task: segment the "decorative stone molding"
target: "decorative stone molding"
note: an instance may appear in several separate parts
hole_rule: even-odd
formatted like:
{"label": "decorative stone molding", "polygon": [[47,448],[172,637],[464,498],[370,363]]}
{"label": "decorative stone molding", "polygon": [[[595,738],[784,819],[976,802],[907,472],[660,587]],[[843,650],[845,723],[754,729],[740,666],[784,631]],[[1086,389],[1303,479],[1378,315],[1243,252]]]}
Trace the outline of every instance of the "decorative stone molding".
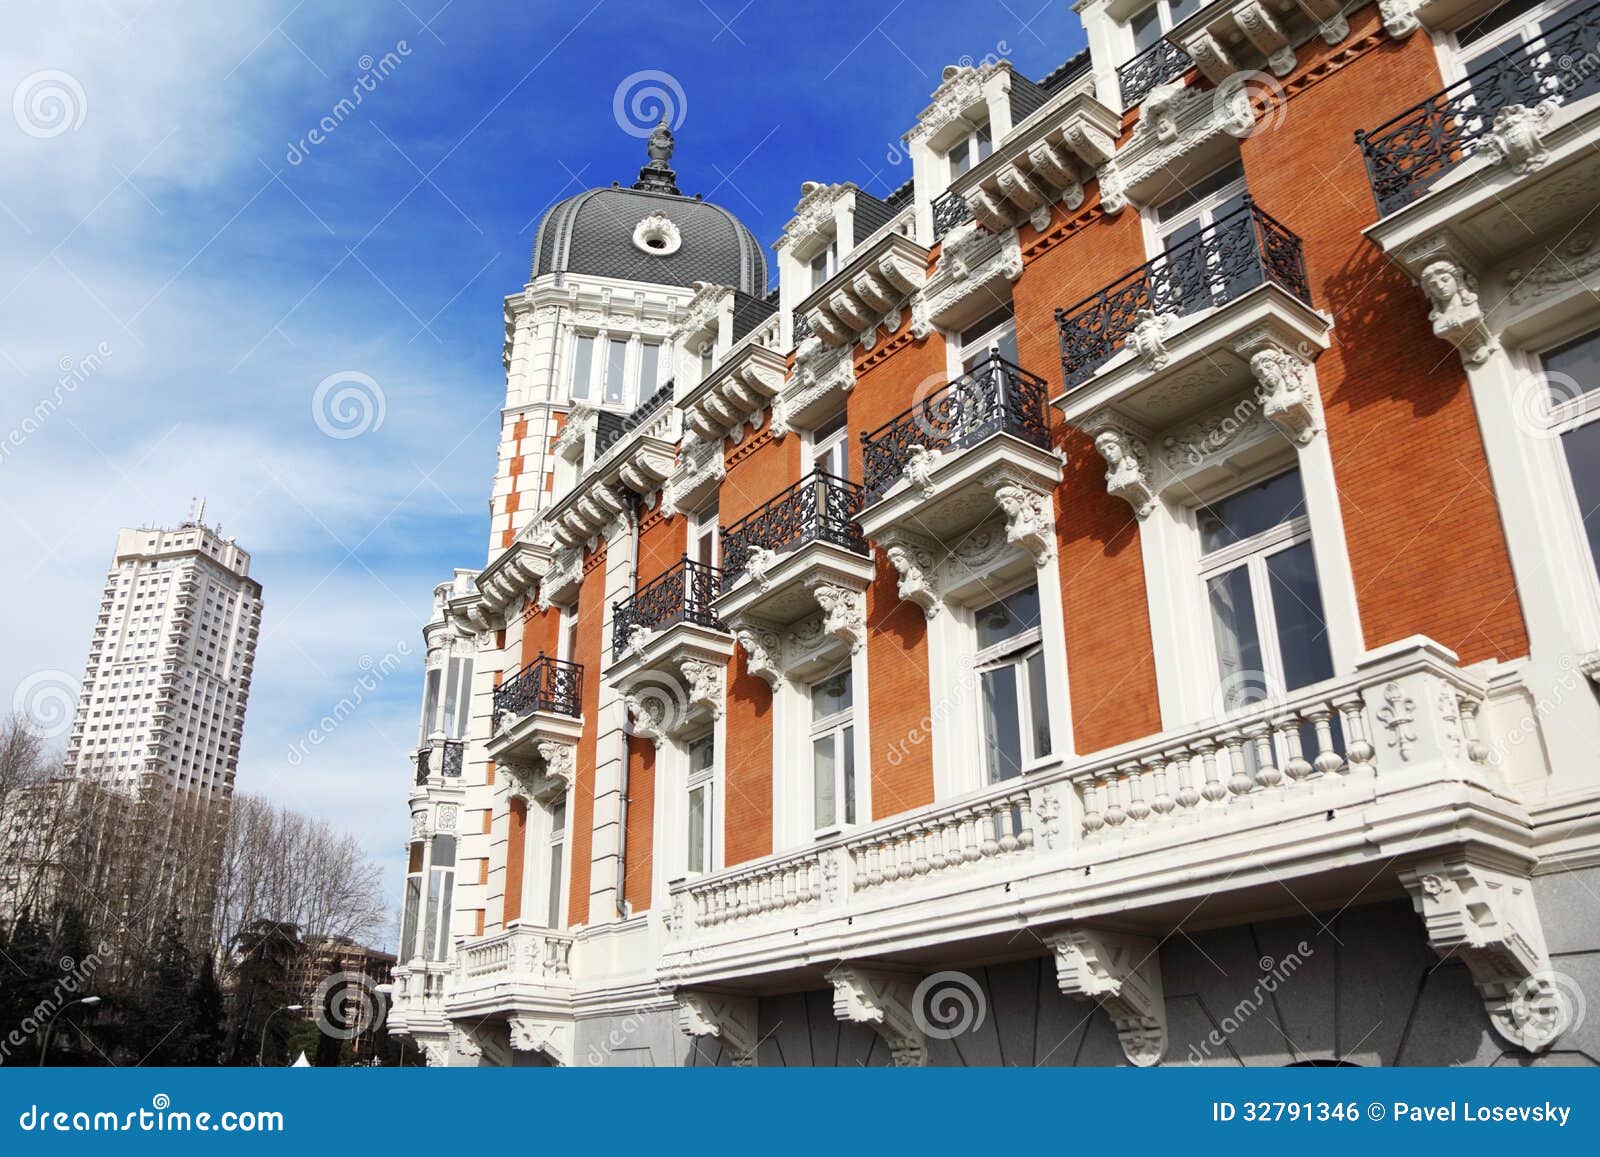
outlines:
{"label": "decorative stone molding", "polygon": [[1313,440],[1322,427],[1320,403],[1312,364],[1298,355],[1275,345],[1266,345],[1249,354],[1250,370],[1259,384],[1263,415],[1298,445],[1305,446]]}
{"label": "decorative stone molding", "polygon": [[772,580],[770,571],[780,557],[777,552],[766,547],[758,546],[748,550],[745,562],[745,571],[761,590],[765,591],[770,588]]}
{"label": "decorative stone molding", "polygon": [[1176,327],[1178,318],[1174,314],[1157,313],[1149,309],[1142,309],[1136,312],[1137,320],[1126,341],[1142,365],[1148,370],[1158,370],[1166,367],[1170,359],[1170,351],[1165,340]]}
{"label": "decorative stone molding", "polygon": [[1379,0],[1379,9],[1385,31],[1394,39],[1403,39],[1419,29],[1420,23],[1417,13],[1424,0]]}
{"label": "decorative stone molding", "polygon": [[914,1004],[917,978],[908,974],[867,969],[853,964],[839,964],[827,976],[834,988],[834,1016],[841,1021],[867,1024],[883,1039],[890,1049],[894,1065],[898,1067],[921,1067],[927,1064],[926,1037],[916,1018]]}
{"label": "decorative stone molding", "polygon": [[797,350],[794,373],[773,407],[772,433],[775,437],[784,438],[796,424],[804,422],[808,413],[838,404],[856,385],[853,353],[849,348],[829,350],[819,341],[811,337]]}
{"label": "decorative stone molding", "polygon": [[1108,493],[1129,503],[1141,521],[1154,510],[1157,499],[1151,480],[1148,450],[1144,439],[1105,412],[1093,416],[1084,423],[1084,430],[1093,436],[1095,447],[1107,464],[1106,487]]}
{"label": "decorative stone molding", "polygon": [[645,217],[635,227],[632,234],[633,244],[642,252],[654,257],[670,256],[681,248],[682,240],[679,229],[662,210],[656,210]]}
{"label": "decorative stone molding", "polygon": [[1497,113],[1489,131],[1482,140],[1482,145],[1497,161],[1519,175],[1526,175],[1544,166],[1550,156],[1544,137],[1561,105],[1553,98],[1548,98],[1531,108],[1520,104],[1506,106]]}
{"label": "decorative stone molding", "polygon": [[1558,247],[1553,260],[1543,260],[1530,268],[1511,268],[1506,278],[1511,287],[1505,298],[1510,304],[1520,305],[1537,301],[1548,296],[1592,284],[1595,275],[1600,273],[1600,237],[1593,233],[1580,233],[1573,236]]}
{"label": "decorative stone molding", "polygon": [[675,994],[680,1031],[691,1037],[710,1037],[716,1039],[732,1057],[736,1067],[754,1067],[757,1062],[757,1050],[759,1045],[757,1003],[754,998],[693,991],[681,991]]}
{"label": "decorative stone molding", "polygon": [[447,1037],[442,1038],[417,1036],[416,1042],[424,1056],[427,1067],[448,1067],[451,1049],[451,1040]]}
{"label": "decorative stone molding", "polygon": [[735,629],[736,640],[746,653],[746,666],[748,671],[766,681],[774,692],[785,681],[781,664],[781,640],[777,632],[767,626],[759,626],[752,622],[747,621]]}
{"label": "decorative stone molding", "polygon": [[550,568],[540,582],[537,602],[540,610],[547,611],[556,605],[567,605],[575,598],[582,576],[583,550],[579,547],[568,547],[553,553]]}
{"label": "decorative stone molding", "polygon": [[818,182],[808,181],[801,185],[802,196],[795,208],[795,215],[786,225],[775,248],[802,246],[833,225],[840,202],[852,199],[857,187],[849,182],[830,185]]}
{"label": "decorative stone molding", "polygon": [[1011,72],[1011,65],[1006,60],[989,59],[975,65],[948,65],[942,70],[941,82],[931,95],[931,102],[919,115],[916,125],[901,138],[909,145],[936,136],[948,126],[963,120],[973,110],[986,106],[985,83],[998,74]]}
{"label": "decorative stone molding", "polygon": [[1349,24],[1342,10],[1344,0],[1299,0],[1305,17],[1298,17],[1290,7],[1269,5],[1266,0],[1219,0],[1207,7],[1197,26],[1185,21],[1186,33],[1181,45],[1212,85],[1221,86],[1234,75],[1251,70],[1251,50],[1266,58],[1267,66],[1276,77],[1287,77],[1297,64],[1296,47],[1312,35],[1305,20],[1315,23],[1315,31],[1328,45],[1336,45],[1349,36]]}
{"label": "decorative stone molding", "polygon": [[452,1023],[449,1032],[449,1048],[454,1053],[472,1060],[480,1059],[484,1053],[484,1043],[478,1032]]}
{"label": "decorative stone molding", "polygon": [[537,748],[538,754],[543,763],[546,775],[561,782],[564,790],[570,790],[575,781],[575,765],[576,747],[572,744],[545,741],[538,744]]}
{"label": "decorative stone molding", "polygon": [[873,348],[879,328],[891,333],[899,328],[904,304],[925,282],[928,251],[899,233],[889,233],[857,255],[852,255],[844,269],[796,308],[805,316],[812,333],[825,345],[842,349],[859,342],[868,349]]}
{"label": "decorative stone molding", "polygon": [[951,230],[943,239],[938,269],[911,301],[911,334],[918,340],[926,338],[938,324],[955,329],[987,314],[995,300],[1009,292],[1004,288],[1021,276],[1024,263],[1016,230],[1008,228],[997,234],[981,228],[974,222],[967,222]]}
{"label": "decorative stone molding", "polygon": [[666,704],[657,697],[644,697],[630,694],[625,696],[624,703],[630,719],[632,734],[652,741],[658,748],[665,739],[666,715]]}
{"label": "decorative stone molding", "polygon": [[994,490],[995,501],[1005,515],[1007,541],[1020,546],[1031,554],[1037,567],[1043,567],[1055,555],[1055,542],[1053,505],[1050,494],[1022,484],[1006,476],[1002,476],[1003,480]]}
{"label": "decorative stone molding", "polygon": [[436,830],[443,832],[452,832],[456,830],[459,808],[457,804],[451,803],[443,803],[438,806],[436,814]]}
{"label": "decorative stone molding", "polygon": [[721,438],[707,440],[692,427],[684,436],[676,469],[663,488],[660,509],[664,516],[671,517],[707,494],[725,477],[726,469]]}
{"label": "decorative stone molding", "polygon": [[1132,1064],[1146,1068],[1160,1062],[1167,1048],[1167,1022],[1157,944],[1153,939],[1080,927],[1045,937],[1045,944],[1054,952],[1059,988],[1064,995],[1095,1000],[1110,1016],[1126,1056]]}
{"label": "decorative stone molding", "polygon": [[689,690],[690,705],[705,709],[713,718],[720,718],[724,712],[726,672],[725,667],[700,659],[690,658],[682,661],[679,666],[684,680]]}
{"label": "decorative stone molding", "polygon": [[1417,862],[1398,873],[1425,925],[1429,943],[1442,957],[1459,959],[1469,967],[1495,1031],[1514,1045],[1534,1054],[1547,1050],[1572,1023],[1571,1011],[1562,1004],[1572,998],[1555,985],[1530,880],[1525,872],[1494,863],[1487,857],[1466,849]]}
{"label": "decorative stone molding", "polygon": [[1432,305],[1428,317],[1436,336],[1455,345],[1467,366],[1481,366],[1500,346],[1487,324],[1478,296],[1476,277],[1439,242],[1429,242],[1424,245],[1433,253],[1420,270],[1417,280]]}
{"label": "decorative stone molding", "polygon": [[898,594],[901,599],[920,605],[929,620],[933,620],[944,606],[936,584],[937,557],[933,543],[917,534],[897,527],[879,534],[878,542],[900,576]]}
{"label": "decorative stone molding", "polygon": [[511,1016],[507,1020],[511,1048],[516,1051],[541,1053],[560,1066],[569,1066],[572,1062],[574,1027],[570,1021],[530,1016]]}
{"label": "decorative stone molding", "polygon": [[849,646],[852,654],[859,652],[866,642],[866,605],[864,592],[824,582],[815,582],[809,586],[812,594],[823,611],[823,631]]}
{"label": "decorative stone molding", "polygon": [[934,470],[943,459],[943,450],[918,444],[908,448],[906,461],[902,469],[902,475],[913,488],[919,491],[924,498],[931,498],[937,489],[931,477]]}
{"label": "decorative stone molding", "polygon": [[1103,211],[1112,215],[1120,213],[1128,204],[1127,185],[1120,170],[1115,162],[1110,162],[1100,168],[1097,173],[1101,197],[1100,205]]}

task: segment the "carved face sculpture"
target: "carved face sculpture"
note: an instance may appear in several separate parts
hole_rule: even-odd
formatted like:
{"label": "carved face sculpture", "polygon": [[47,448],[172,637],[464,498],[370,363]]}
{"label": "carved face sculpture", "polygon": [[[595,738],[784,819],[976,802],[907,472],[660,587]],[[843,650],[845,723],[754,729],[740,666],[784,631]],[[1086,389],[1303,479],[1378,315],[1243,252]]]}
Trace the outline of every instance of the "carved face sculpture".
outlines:
{"label": "carved face sculpture", "polygon": [[1422,287],[1435,306],[1444,307],[1450,305],[1456,300],[1460,292],[1460,283],[1456,268],[1452,262],[1441,260],[1430,263],[1424,269],[1421,276]]}
{"label": "carved face sculpture", "polygon": [[1114,470],[1119,467],[1124,457],[1124,453],[1120,438],[1113,431],[1104,431],[1095,438],[1095,446],[1109,467]]}

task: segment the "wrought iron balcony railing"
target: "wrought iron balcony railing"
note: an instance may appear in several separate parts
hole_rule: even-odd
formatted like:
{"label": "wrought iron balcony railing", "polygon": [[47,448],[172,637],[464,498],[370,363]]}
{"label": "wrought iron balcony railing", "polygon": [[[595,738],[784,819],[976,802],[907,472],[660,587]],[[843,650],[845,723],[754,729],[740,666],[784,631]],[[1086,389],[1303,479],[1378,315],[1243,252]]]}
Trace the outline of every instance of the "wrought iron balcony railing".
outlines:
{"label": "wrought iron balcony railing", "polygon": [[1159,257],[1134,270],[1069,309],[1057,309],[1065,388],[1069,389],[1089,379],[1115,353],[1135,327],[1141,313],[1185,315],[1226,303],[1270,280],[1309,305],[1310,295],[1300,240],[1246,197],[1243,205],[1198,234],[1176,244]]}
{"label": "wrought iron balcony railing", "polygon": [[916,447],[948,453],[970,447],[997,433],[1008,433],[1045,450],[1050,446],[1047,382],[1003,359],[996,351],[971,371],[945,385],[875,431],[861,433],[865,499],[873,502],[897,482]]}
{"label": "wrought iron balcony railing", "polygon": [[778,553],[815,541],[824,541],[866,556],[868,547],[855,519],[866,502],[862,487],[818,469],[722,532],[722,586],[727,590],[744,571],[751,551],[759,547]]}
{"label": "wrought iron balcony railing", "polygon": [[1547,100],[1565,104],[1600,91],[1600,70],[1593,50],[1600,41],[1600,3],[1592,3],[1530,41],[1507,47],[1503,55],[1375,129],[1356,133],[1380,215],[1388,215],[1425,194],[1438,180],[1472,156],[1492,128],[1497,115],[1508,106],[1534,107]]}
{"label": "wrought iron balcony railing", "polygon": [[612,654],[614,659],[626,652],[636,630],[658,631],[682,622],[689,622],[717,630],[726,630],[711,608],[721,588],[721,575],[717,567],[694,560],[685,555],[679,562],[624,601],[613,604],[613,627]]}
{"label": "wrought iron balcony railing", "polygon": [[534,712],[550,712],[577,718],[581,712],[583,667],[579,664],[550,657],[541,652],[537,658],[525,666],[518,674],[495,689],[493,697],[493,727],[497,733],[504,717],[525,715]]}
{"label": "wrought iron balcony railing", "polygon": [[1140,103],[1155,87],[1181,75],[1193,66],[1193,60],[1182,50],[1163,38],[1118,68],[1118,82],[1124,110],[1131,109]]}
{"label": "wrought iron balcony railing", "polygon": [[431,746],[424,746],[417,751],[414,756],[415,772],[415,784],[419,786],[426,785],[430,772],[432,750]]}
{"label": "wrought iron balcony railing", "polygon": [[952,190],[947,190],[932,202],[933,233],[935,240],[939,240],[956,227],[972,219],[973,215],[970,207],[964,197]]}
{"label": "wrought iron balcony railing", "polygon": [[802,344],[805,339],[811,336],[812,332],[809,317],[801,312],[796,312],[793,316],[792,330],[793,334],[793,344],[797,347]]}
{"label": "wrought iron balcony railing", "polygon": [[442,746],[441,767],[441,774],[446,778],[458,778],[462,775],[464,751],[464,742],[457,740],[446,740]]}

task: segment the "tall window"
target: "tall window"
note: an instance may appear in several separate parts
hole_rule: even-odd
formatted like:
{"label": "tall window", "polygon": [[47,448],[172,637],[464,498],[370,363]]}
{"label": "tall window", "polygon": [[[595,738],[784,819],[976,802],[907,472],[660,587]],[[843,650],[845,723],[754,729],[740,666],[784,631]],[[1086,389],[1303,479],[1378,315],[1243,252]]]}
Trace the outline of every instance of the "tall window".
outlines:
{"label": "tall window", "polygon": [[[1560,95],[1566,104],[1600,90],[1600,74],[1596,70],[1576,68],[1552,54],[1527,51],[1527,45],[1573,17],[1583,4],[1574,0],[1509,0],[1454,32],[1454,60],[1460,77],[1502,62],[1520,70],[1526,68],[1546,84],[1552,95]],[[1508,102],[1504,85],[1485,81],[1481,94],[1486,103],[1498,107]]]}
{"label": "tall window", "polygon": [[587,400],[590,396],[590,387],[594,356],[595,339],[592,335],[578,334],[574,339],[572,354],[571,371],[569,377],[569,396],[576,401]]}
{"label": "tall window", "polygon": [[837,271],[837,245],[831,238],[824,249],[810,259],[809,263],[811,284],[810,288],[813,292],[830,279]]}
{"label": "tall window", "polygon": [[817,429],[812,436],[811,462],[813,471],[825,473],[841,479],[849,479],[847,426],[845,414],[841,413]]}
{"label": "tall window", "polygon": [[692,516],[689,531],[689,554],[692,560],[710,566],[716,566],[719,562],[718,526],[719,506],[715,501]]}
{"label": "tall window", "polygon": [[418,954],[416,939],[418,917],[421,906],[425,845],[423,840],[412,840],[409,849],[408,869],[405,886],[405,898],[403,906],[400,957],[401,962],[408,961]]}
{"label": "tall window", "polygon": [[659,378],[661,347],[659,343],[645,342],[640,345],[640,365],[637,397],[642,402],[655,394],[661,383]]}
{"label": "tall window", "polygon": [[[1234,161],[1161,204],[1154,216],[1162,250],[1171,262],[1171,278],[1186,291],[1173,303],[1182,314],[1211,306],[1213,299],[1232,299],[1234,287],[1223,267],[1224,256],[1237,246],[1234,239],[1242,239],[1250,225],[1236,214],[1244,207],[1247,193],[1242,165]],[[1248,263],[1239,261],[1231,281],[1239,281],[1252,276]],[[1223,222],[1226,238],[1214,233],[1202,238],[1202,233]]]}
{"label": "tall window", "polygon": [[852,675],[846,670],[813,684],[810,688],[814,826],[819,836],[856,822],[856,779],[855,774]]}
{"label": "tall window", "polygon": [[576,606],[561,607],[560,618],[560,635],[558,641],[558,658],[575,663],[578,637],[578,616]]}
{"label": "tall window", "polygon": [[707,733],[687,743],[688,761],[686,823],[686,871],[693,876],[710,870],[712,861],[713,790],[716,755],[714,734]]}
{"label": "tall window", "polygon": [[608,343],[603,399],[606,404],[615,405],[624,404],[626,397],[626,380],[628,343],[627,339],[611,338]]}
{"label": "tall window", "polygon": [[988,783],[995,783],[1020,775],[1027,766],[1051,754],[1048,696],[1040,624],[1038,587],[1031,585],[976,611],[977,665],[980,681],[984,759]]}
{"label": "tall window", "polygon": [[1299,470],[1290,470],[1198,510],[1197,517],[1202,549],[1201,572],[1209,604],[1225,710],[1233,711],[1331,677],[1333,669]]}
{"label": "tall window", "polygon": [[564,800],[554,804],[550,811],[550,830],[547,840],[547,887],[546,926],[552,928],[563,927],[562,911],[565,833],[566,829],[566,805]]}
{"label": "tall window", "polygon": [[470,707],[470,690],[473,662],[471,658],[452,657],[449,661],[445,695],[443,726],[447,738],[458,739],[466,736]]}
{"label": "tall window", "polygon": [[437,834],[432,838],[423,951],[429,960],[443,960],[447,958],[449,944],[451,907],[456,849],[455,836]]}
{"label": "tall window", "polygon": [[437,725],[436,718],[442,673],[438,667],[428,669],[425,681],[425,693],[421,723],[421,742],[426,742],[428,737]]}
{"label": "tall window", "polygon": [[990,127],[986,121],[952,146],[947,152],[950,165],[950,175],[952,180],[966,172],[991,154],[993,145]]}
{"label": "tall window", "polygon": [[1013,307],[1007,306],[992,313],[961,332],[959,336],[959,351],[963,373],[968,373],[988,358],[993,350],[998,349],[1000,356],[1015,365],[1018,359]]}
{"label": "tall window", "polygon": [[1129,26],[1133,33],[1136,55],[1155,45],[1166,32],[1200,9],[1203,0],[1159,0],[1134,14],[1129,20]]}
{"label": "tall window", "polygon": [[1559,436],[1576,501],[1576,511],[1591,557],[1600,574],[1600,330],[1544,353],[1542,360],[1549,395],[1546,403],[1552,431]]}

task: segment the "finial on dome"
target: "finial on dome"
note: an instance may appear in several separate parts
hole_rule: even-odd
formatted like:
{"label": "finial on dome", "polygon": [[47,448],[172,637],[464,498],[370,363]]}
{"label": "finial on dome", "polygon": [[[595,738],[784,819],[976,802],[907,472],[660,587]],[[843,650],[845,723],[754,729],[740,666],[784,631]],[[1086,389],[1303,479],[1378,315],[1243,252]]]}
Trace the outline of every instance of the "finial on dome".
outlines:
{"label": "finial on dome", "polygon": [[639,173],[639,178],[632,187],[637,190],[666,193],[673,195],[682,195],[676,183],[676,174],[669,164],[675,147],[675,139],[669,124],[669,117],[666,113],[647,139],[649,160]]}

